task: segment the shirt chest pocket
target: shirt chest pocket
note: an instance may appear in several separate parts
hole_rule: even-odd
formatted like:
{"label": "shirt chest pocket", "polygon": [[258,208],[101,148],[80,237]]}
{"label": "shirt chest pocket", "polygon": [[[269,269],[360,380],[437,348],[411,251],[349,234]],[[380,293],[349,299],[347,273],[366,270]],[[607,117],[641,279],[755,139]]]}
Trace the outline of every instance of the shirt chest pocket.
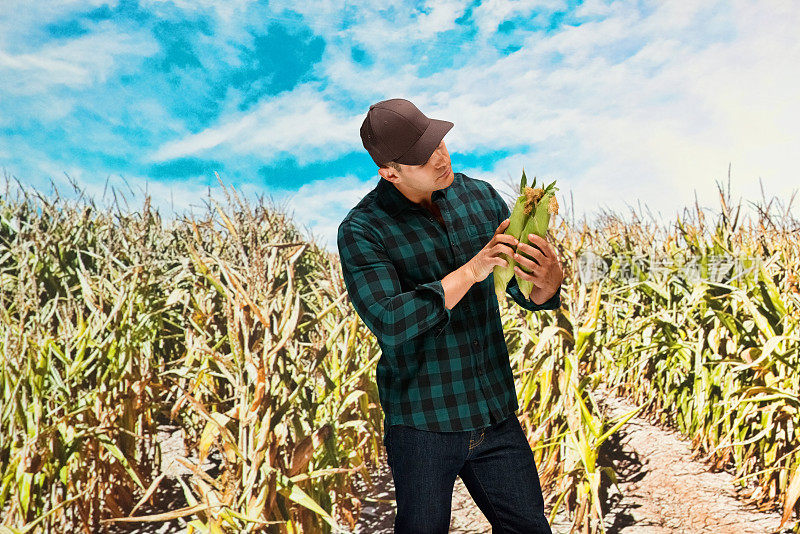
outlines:
{"label": "shirt chest pocket", "polygon": [[484,220],[479,222],[476,224],[472,224],[467,227],[467,232],[470,250],[473,255],[478,253],[483,247],[487,245],[492,238],[496,229],[497,229],[493,222]]}

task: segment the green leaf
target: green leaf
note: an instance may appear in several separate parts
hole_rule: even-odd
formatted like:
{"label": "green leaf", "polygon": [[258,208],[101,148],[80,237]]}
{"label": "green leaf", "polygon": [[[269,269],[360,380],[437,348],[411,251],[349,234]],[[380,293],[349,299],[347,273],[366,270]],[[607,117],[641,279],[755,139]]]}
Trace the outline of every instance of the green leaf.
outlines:
{"label": "green leaf", "polygon": [[596,438],[600,433],[598,429],[595,424],[595,418],[591,412],[589,411],[580,394],[580,392],[576,392],[575,399],[580,409],[583,419],[584,423],[587,425]]}
{"label": "green leaf", "polygon": [[614,426],[601,436],[597,440],[595,444],[595,448],[599,448],[601,444],[618,430],[642,409],[647,404],[642,404],[633,410],[621,416],[621,418]]}
{"label": "green leaf", "polygon": [[339,529],[340,527],[332,516],[327,512],[305,492],[301,489],[299,485],[292,483],[283,473],[276,471],[279,482],[282,487],[278,487],[278,492],[287,498],[318,514],[335,529]]}
{"label": "green leaf", "polygon": [[146,488],[136,472],[128,460],[119,448],[105,436],[98,436],[102,445],[108,450],[110,454],[116,458],[120,462],[131,477],[141,488],[142,490],[146,490]]}

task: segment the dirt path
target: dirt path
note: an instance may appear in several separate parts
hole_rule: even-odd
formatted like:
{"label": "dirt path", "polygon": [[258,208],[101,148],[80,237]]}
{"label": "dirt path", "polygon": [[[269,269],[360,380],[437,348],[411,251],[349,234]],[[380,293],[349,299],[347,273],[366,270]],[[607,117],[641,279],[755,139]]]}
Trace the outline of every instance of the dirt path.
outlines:
{"label": "dirt path", "polygon": [[[613,486],[609,489],[609,502],[612,506],[607,527],[609,531],[630,534],[691,533],[704,534],[762,534],[775,532],[781,522],[779,512],[766,513],[758,511],[755,506],[746,504],[733,483],[734,476],[727,472],[711,472],[707,464],[692,459],[690,443],[677,432],[657,426],[642,418],[634,417],[621,430],[620,436],[611,445],[610,457],[620,478],[621,496]],[[632,410],[635,406],[627,400],[600,393],[599,398],[607,417],[613,417]],[[792,532],[787,528],[780,532]]]}
{"label": "dirt path", "polygon": [[[610,440],[605,455],[617,472],[621,495],[613,485],[605,488],[607,511],[605,523],[608,534],[761,534],[775,533],[780,521],[780,513],[762,513],[753,506],[745,504],[732,484],[733,475],[726,472],[712,473],[704,463],[691,459],[690,444],[676,432],[656,426],[641,418],[635,417],[621,430],[616,440]],[[364,492],[362,515],[354,533],[361,534],[392,534],[395,511],[393,483],[386,460],[383,456],[380,465],[372,472],[374,488],[371,492],[359,478],[359,486]],[[461,480],[457,478],[453,495],[450,534],[490,533],[491,526],[475,504]],[[629,411],[635,407],[626,400],[607,395],[602,390],[599,394],[601,407],[609,418]],[[558,515],[551,526],[554,533],[569,532],[569,521]],[[786,528],[781,533],[790,533],[792,529]]]}

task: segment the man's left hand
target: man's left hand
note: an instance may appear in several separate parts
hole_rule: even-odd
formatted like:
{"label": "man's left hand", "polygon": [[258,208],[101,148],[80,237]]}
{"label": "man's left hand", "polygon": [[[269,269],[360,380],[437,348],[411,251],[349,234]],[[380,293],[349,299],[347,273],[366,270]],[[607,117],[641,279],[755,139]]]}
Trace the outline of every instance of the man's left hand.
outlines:
{"label": "man's left hand", "polygon": [[[563,281],[563,272],[560,261],[555,251],[545,239],[535,234],[529,234],[530,245],[519,242],[516,248],[515,260],[519,265],[515,266],[515,274],[521,278],[533,282],[533,288],[528,298],[536,304],[541,305],[552,297]],[[530,259],[521,254],[526,254],[534,259]],[[527,272],[520,268],[520,266],[524,268]]]}

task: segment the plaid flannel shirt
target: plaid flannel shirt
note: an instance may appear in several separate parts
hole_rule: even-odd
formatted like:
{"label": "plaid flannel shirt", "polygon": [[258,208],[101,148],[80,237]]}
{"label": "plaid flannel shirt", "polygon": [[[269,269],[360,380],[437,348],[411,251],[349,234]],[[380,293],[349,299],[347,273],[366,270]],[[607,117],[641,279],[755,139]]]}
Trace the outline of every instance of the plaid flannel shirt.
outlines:
{"label": "plaid flannel shirt", "polygon": [[[510,208],[488,182],[457,173],[451,186],[432,192],[432,200],[440,209],[445,227],[429,212],[400,193],[391,182],[383,179],[348,213],[338,228],[337,241],[344,280],[350,301],[363,322],[376,337],[382,353],[377,365],[376,378],[381,406],[384,412],[384,432],[390,425],[401,424],[432,431],[463,431],[481,428],[504,419],[517,411],[519,407],[492,274],[472,286],[452,309],[446,308],[442,278],[471,259],[487,244],[502,221],[510,216]],[[560,305],[560,288],[550,300],[540,306],[523,296],[513,276],[505,291],[519,306],[532,311],[557,309]]]}

